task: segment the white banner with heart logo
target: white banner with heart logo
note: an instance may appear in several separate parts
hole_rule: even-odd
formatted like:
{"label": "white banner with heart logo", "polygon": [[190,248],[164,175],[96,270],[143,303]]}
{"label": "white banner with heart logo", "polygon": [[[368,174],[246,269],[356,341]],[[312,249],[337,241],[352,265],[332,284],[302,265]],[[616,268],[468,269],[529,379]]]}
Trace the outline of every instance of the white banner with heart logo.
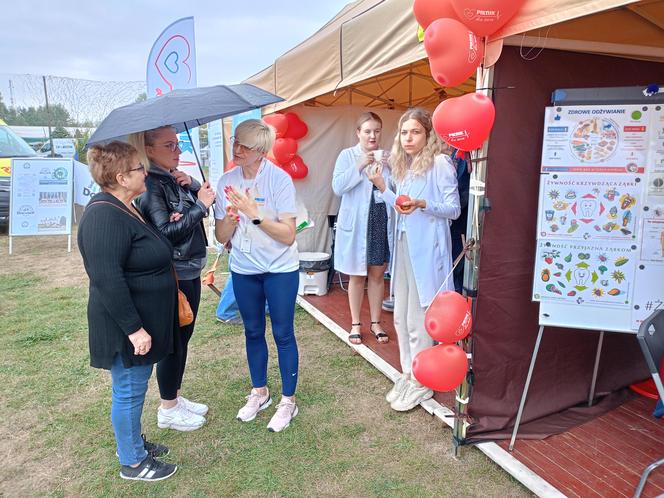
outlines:
{"label": "white banner with heart logo", "polygon": [[[187,17],[177,20],[170,25],[159,35],[152,48],[148,59],[146,77],[148,98],[158,97],[176,89],[197,88],[196,58],[194,24],[194,17]],[[191,142],[185,131],[179,135],[181,154],[178,169],[201,181],[203,181],[197,165],[194,149],[199,150],[199,137],[198,128],[191,129]]]}

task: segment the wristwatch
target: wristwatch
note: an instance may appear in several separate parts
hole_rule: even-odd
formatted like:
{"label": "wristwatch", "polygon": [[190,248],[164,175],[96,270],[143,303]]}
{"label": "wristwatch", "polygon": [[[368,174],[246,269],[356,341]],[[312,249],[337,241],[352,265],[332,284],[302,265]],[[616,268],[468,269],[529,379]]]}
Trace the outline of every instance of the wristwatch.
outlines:
{"label": "wristwatch", "polygon": [[255,218],[254,218],[251,220],[254,225],[260,225],[262,223],[263,219],[259,217]]}

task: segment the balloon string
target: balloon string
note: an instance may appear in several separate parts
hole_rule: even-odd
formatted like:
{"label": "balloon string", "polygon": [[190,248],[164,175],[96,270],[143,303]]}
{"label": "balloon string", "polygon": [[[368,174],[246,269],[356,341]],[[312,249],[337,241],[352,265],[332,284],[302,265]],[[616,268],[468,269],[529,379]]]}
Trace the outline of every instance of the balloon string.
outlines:
{"label": "balloon string", "polygon": [[[453,262],[452,268],[437,291],[435,295],[436,295],[442,291],[450,277],[460,262],[466,255],[469,251],[473,249],[475,245],[475,239],[471,238],[470,240],[466,241],[463,248],[461,252]],[[431,305],[430,303],[424,313],[426,313]]]}

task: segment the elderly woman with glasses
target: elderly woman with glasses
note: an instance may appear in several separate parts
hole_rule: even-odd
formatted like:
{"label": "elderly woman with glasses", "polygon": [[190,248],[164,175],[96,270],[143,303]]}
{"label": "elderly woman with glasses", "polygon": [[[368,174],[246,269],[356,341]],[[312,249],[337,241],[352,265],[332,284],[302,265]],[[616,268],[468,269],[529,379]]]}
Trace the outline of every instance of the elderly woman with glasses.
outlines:
{"label": "elderly woman with glasses", "polygon": [[177,467],[154,458],[166,455],[169,451],[165,446],[148,442],[141,434],[141,416],[153,364],[170,354],[177,332],[177,284],[172,269],[171,257],[172,247],[168,240],[151,227],[132,203],[145,189],[145,170],[134,147],[123,142],[113,142],[105,146],[93,145],[87,155],[92,176],[102,191],[91,199],[79,224],[78,245],[90,281],[88,307],[90,363],[94,367],[110,370],[112,382],[111,419],[115,435],[122,478],[136,480],[163,480],[176,472]]}
{"label": "elderly woman with glasses", "polygon": [[138,200],[145,219],[173,244],[172,256],[180,290],[186,295],[194,314],[194,321],[189,325],[182,327],[176,337],[174,351],[157,364],[157,376],[161,400],[157,415],[158,427],[184,431],[190,431],[200,428],[205,422],[204,416],[208,410],[207,405],[191,401],[181,395],[182,382],[188,355],[188,344],[192,336],[201,295],[201,272],[207,261],[207,241],[203,221],[215,199],[215,193],[207,182],[202,185],[185,173],[177,170],[181,151],[175,130],[171,125],[134,134],[129,137],[130,143],[135,146],[148,170],[146,181],[146,191]]}
{"label": "elderly woman with glasses", "polygon": [[224,174],[219,181],[218,189],[226,194],[217,198],[215,205],[215,231],[218,241],[224,244],[230,240],[233,248],[229,260],[234,292],[245,329],[246,351],[252,386],[247,402],[238,412],[237,419],[243,422],[250,422],[272,403],[267,384],[268,349],[265,337],[266,327],[265,302],[269,306],[273,335],[277,349],[282,385],[282,398],[267,427],[270,432],[281,432],[299,412],[294,397],[298,374],[298,350],[294,330],[294,311],[299,279],[299,261],[296,242],[296,211],[295,190],[291,177],[265,158],[275,139],[275,130],[261,120],[250,119],[238,124],[232,144],[234,163],[239,166]]}

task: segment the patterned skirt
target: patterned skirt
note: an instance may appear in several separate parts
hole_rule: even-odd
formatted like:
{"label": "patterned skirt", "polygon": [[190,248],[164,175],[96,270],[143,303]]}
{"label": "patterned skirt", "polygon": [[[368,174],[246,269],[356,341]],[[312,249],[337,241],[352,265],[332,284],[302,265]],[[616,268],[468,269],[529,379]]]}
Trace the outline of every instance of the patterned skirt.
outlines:
{"label": "patterned skirt", "polygon": [[367,266],[381,266],[389,261],[390,256],[387,230],[388,228],[387,207],[385,202],[377,203],[375,199],[375,193],[379,190],[374,186],[372,192],[369,209],[367,231]]}

